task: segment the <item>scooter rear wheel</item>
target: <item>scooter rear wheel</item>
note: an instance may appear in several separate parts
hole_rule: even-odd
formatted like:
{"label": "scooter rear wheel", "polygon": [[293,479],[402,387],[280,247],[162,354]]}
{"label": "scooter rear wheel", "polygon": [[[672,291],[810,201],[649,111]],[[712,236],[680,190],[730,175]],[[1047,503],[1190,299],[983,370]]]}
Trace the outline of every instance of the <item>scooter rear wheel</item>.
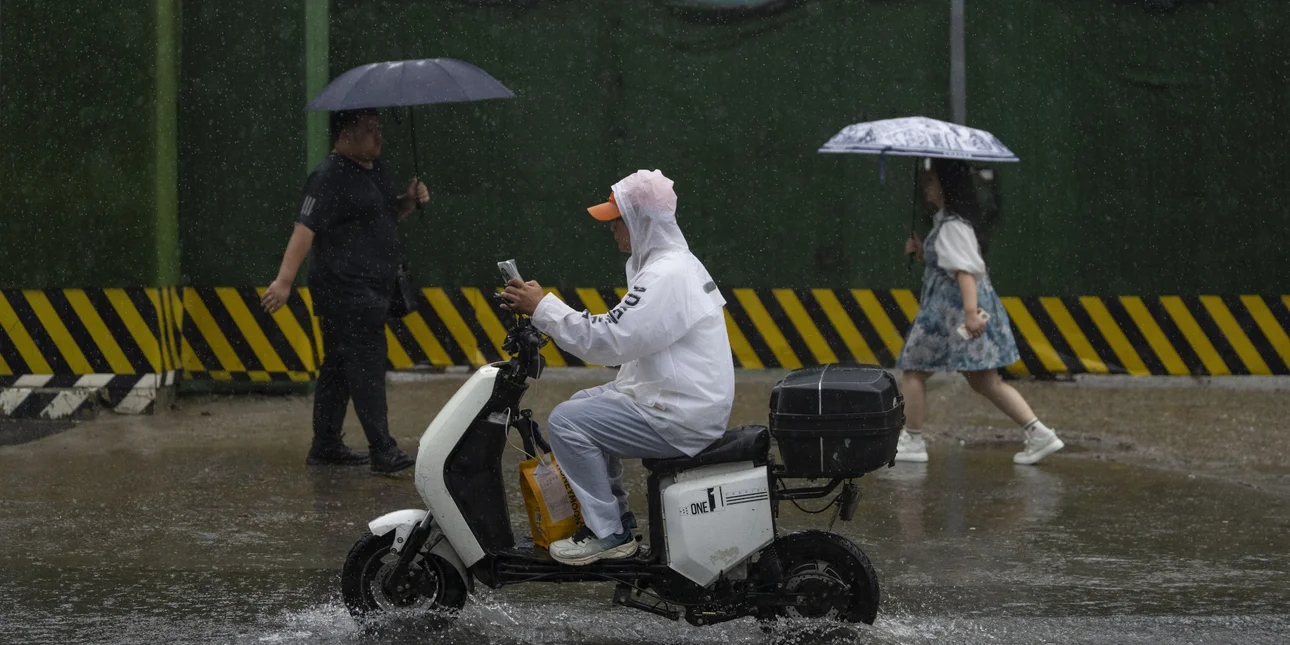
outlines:
{"label": "scooter rear wheel", "polygon": [[797,603],[780,609],[777,613],[782,617],[820,619],[871,624],[876,620],[880,594],[876,573],[866,555],[849,540],[837,534],[816,530],[788,534],[774,542],[774,577],[778,579],[785,593],[800,594],[804,597]]}
{"label": "scooter rear wheel", "polygon": [[388,612],[434,612],[444,617],[451,617],[465,604],[467,593],[466,583],[454,567],[437,555],[418,556],[409,569],[409,584],[392,595],[383,585],[397,564],[398,554],[391,550],[396,534],[392,531],[379,537],[367,532],[351,549],[342,570],[342,596],[347,609],[356,620],[370,618]]}

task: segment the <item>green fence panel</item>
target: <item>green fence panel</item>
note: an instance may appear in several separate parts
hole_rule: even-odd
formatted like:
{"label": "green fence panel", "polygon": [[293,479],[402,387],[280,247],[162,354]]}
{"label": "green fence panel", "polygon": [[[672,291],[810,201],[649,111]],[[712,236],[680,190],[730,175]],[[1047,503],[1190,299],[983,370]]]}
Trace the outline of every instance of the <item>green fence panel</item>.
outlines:
{"label": "green fence panel", "polygon": [[188,0],[184,3],[182,71],[180,89],[180,232],[183,272],[187,285],[264,286],[274,279],[299,206],[305,175],[305,120],[304,3],[249,0]]}
{"label": "green fence panel", "polygon": [[0,178],[0,288],[108,287],[152,284],[159,281],[158,252],[156,91],[158,85],[157,2],[92,0],[73,2],[2,0],[0,10]]}

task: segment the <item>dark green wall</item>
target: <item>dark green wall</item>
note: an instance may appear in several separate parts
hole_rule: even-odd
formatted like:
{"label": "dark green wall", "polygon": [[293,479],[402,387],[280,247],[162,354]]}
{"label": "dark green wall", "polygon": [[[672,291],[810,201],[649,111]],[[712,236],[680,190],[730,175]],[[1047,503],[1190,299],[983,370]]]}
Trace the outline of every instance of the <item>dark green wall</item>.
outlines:
{"label": "dark green wall", "polygon": [[[606,18],[587,9],[587,3],[544,3],[532,12],[467,8],[460,3],[334,2],[332,6],[331,67],[334,75],[361,63],[383,60],[447,56],[469,61],[492,73],[518,95],[515,100],[418,108],[420,156],[434,202],[403,226],[405,246],[418,277],[430,284],[493,283],[496,261],[512,256],[535,278],[546,272],[554,280],[612,284],[622,283],[621,270],[612,271],[602,229],[588,227],[578,208],[594,196],[603,199],[618,168],[605,167],[613,145],[607,111],[613,100]],[[387,117],[385,133],[387,156],[397,184],[404,185],[412,171],[407,119],[400,127]],[[369,33],[389,33],[390,38],[372,39]]]}
{"label": "dark green wall", "polygon": [[138,0],[51,2],[36,0],[0,0],[0,247],[0,287],[103,287],[168,283],[172,277],[165,254],[174,245],[158,244],[159,221],[170,216],[164,194],[158,199],[159,150],[167,145],[158,139],[156,96],[159,90],[158,42],[158,2]]}
{"label": "dark green wall", "polygon": [[[424,219],[404,226],[406,245],[419,276],[433,284],[492,283],[494,260],[514,256],[527,276],[557,285],[622,283],[622,260],[604,229],[590,222],[581,208],[604,199],[612,182],[637,168],[660,168],[677,182],[682,225],[695,252],[728,285],[840,285],[860,281],[888,285],[910,283],[899,253],[908,200],[905,178],[886,192],[878,187],[876,160],[824,157],[814,150],[849,121],[939,110],[947,80],[943,65],[947,17],[925,2],[818,2],[770,19],[716,25],[675,16],[657,3],[540,2],[527,11],[469,8],[455,2],[338,2],[333,3],[332,72],[375,60],[447,56],[469,60],[491,72],[518,94],[514,101],[423,109],[422,159],[436,196]],[[402,176],[411,168],[405,132],[387,126],[387,156]],[[385,40],[367,37],[384,29],[398,35]]]}
{"label": "dark green wall", "polygon": [[[900,255],[909,209],[909,161],[892,160],[887,187],[878,186],[878,161],[871,157],[817,155],[814,148],[850,122],[915,114],[947,118],[948,1],[817,1],[775,17],[717,25],[672,13],[661,3],[538,2],[529,10],[467,8],[463,3],[337,0],[333,5],[332,74],[367,61],[449,55],[478,63],[518,92],[515,102],[424,109],[422,157],[437,195],[426,219],[404,227],[410,255],[422,279],[433,284],[489,283],[496,258],[516,256],[528,276],[556,284],[614,283],[621,265],[604,232],[581,216],[580,206],[602,199],[611,181],[637,168],[661,168],[677,181],[681,220],[694,249],[725,285],[916,287],[918,279]],[[1278,0],[1189,4],[1172,13],[1151,14],[1138,3],[1095,0],[1006,0],[968,3],[969,123],[993,131],[1022,157],[1023,163],[999,169],[1008,208],[989,262],[1003,292],[1019,295],[1278,291],[1290,284],[1290,238],[1279,161],[1290,153],[1290,55],[1284,38],[1290,6]],[[405,134],[389,127],[389,161],[404,176],[410,171]]]}
{"label": "dark green wall", "polygon": [[180,95],[180,238],[183,276],[189,285],[265,286],[275,277],[293,222],[306,172],[305,161],[304,7],[302,1],[226,0],[185,0]]}
{"label": "dark green wall", "polygon": [[[677,181],[682,224],[695,251],[726,286],[913,287],[920,281],[900,253],[910,208],[909,160],[889,160],[887,186],[879,186],[877,158],[815,154],[816,147],[849,122],[909,115],[948,117],[948,0],[815,0],[776,16],[716,22],[674,12],[662,1],[632,3],[538,0],[529,8],[480,8],[458,0],[331,0],[329,60],[332,76],[360,63],[447,55],[476,63],[516,90],[516,100],[419,108],[422,171],[434,191],[433,203],[403,226],[405,248],[420,282],[445,285],[494,283],[494,261],[515,256],[526,275],[555,285],[620,284],[623,258],[581,208],[604,198],[611,182],[638,168],[660,168]],[[993,131],[1024,160],[1001,168],[1006,210],[989,262],[1005,294],[1283,292],[1290,284],[1290,236],[1282,167],[1290,153],[1290,4],[1280,0],[1187,2],[1177,11],[1154,15],[1132,0],[968,0],[968,123]],[[183,5],[178,97],[178,152],[167,153],[165,118],[157,99],[166,95],[157,2],[0,2],[0,287],[109,286],[166,282],[177,243],[185,282],[196,285],[263,285],[273,278],[298,205],[305,168],[305,0],[167,0]],[[413,173],[406,124],[386,122],[387,160],[401,184]],[[178,222],[167,204],[167,165],[178,161]]]}
{"label": "dark green wall", "polygon": [[996,0],[969,3],[969,122],[997,133],[1024,161],[1006,169],[1007,220],[1002,224],[991,263],[1000,291],[1013,294],[1075,294],[1284,292],[1290,285],[1290,207],[1284,175],[1290,152],[1290,3],[1274,0],[1187,3],[1177,12],[1161,15],[1146,13],[1135,3],[1110,3],[1099,0]]}

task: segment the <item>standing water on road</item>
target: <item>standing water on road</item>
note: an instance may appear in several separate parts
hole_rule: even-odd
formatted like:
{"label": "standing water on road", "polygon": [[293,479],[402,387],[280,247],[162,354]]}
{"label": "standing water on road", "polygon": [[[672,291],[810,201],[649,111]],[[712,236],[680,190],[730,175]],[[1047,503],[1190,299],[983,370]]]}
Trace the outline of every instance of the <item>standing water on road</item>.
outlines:
{"label": "standing water on road", "polygon": [[[459,620],[432,640],[446,643],[723,643],[806,642],[880,643],[1187,642],[1277,642],[1290,628],[1284,599],[1290,596],[1290,503],[1284,496],[1214,480],[1080,458],[1055,459],[1039,468],[1013,466],[1009,450],[948,448],[935,454],[930,464],[899,464],[861,479],[862,498],[855,521],[833,526],[864,549],[878,569],[885,596],[876,626],[857,625],[800,635],[811,624],[783,624],[767,636],[750,619],[702,629],[610,605],[610,585],[528,585],[496,591],[479,588]],[[421,506],[410,480],[372,477],[363,468],[306,469],[295,441],[257,430],[254,418],[210,434],[184,426],[164,437],[117,418],[0,451],[0,642],[99,643],[416,643],[432,641],[426,621],[396,617],[360,631],[339,601],[338,571],[346,552],[370,519],[391,509]],[[784,504],[781,528],[790,531],[828,522]],[[644,475],[637,465],[628,466],[634,506],[644,509]],[[511,511],[518,535],[525,530],[522,501],[512,488]],[[506,466],[513,472],[519,456],[511,452]]]}

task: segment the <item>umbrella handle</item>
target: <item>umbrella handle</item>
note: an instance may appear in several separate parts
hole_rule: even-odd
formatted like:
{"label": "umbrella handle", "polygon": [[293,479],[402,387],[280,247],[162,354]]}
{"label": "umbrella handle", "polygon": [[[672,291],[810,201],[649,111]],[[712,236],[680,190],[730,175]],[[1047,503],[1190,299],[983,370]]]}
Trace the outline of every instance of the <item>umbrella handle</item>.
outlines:
{"label": "umbrella handle", "polygon": [[[912,270],[917,253],[915,252],[907,253],[908,261],[908,265]],[[911,218],[911,227],[909,239],[916,240],[916,231],[914,218]]]}
{"label": "umbrella handle", "polygon": [[[419,168],[415,122],[415,113],[413,107],[408,107],[411,134],[413,162],[414,164],[414,174],[421,183],[426,183],[422,180]],[[418,211],[422,211],[423,205],[414,195],[414,204]],[[424,212],[421,216],[424,217]]]}
{"label": "umbrella handle", "polygon": [[[910,239],[916,239],[916,224],[918,208],[919,188],[919,171],[918,167],[920,159],[916,157],[914,164],[913,206],[911,212]],[[916,253],[908,253],[908,268],[912,271],[914,264]]]}

